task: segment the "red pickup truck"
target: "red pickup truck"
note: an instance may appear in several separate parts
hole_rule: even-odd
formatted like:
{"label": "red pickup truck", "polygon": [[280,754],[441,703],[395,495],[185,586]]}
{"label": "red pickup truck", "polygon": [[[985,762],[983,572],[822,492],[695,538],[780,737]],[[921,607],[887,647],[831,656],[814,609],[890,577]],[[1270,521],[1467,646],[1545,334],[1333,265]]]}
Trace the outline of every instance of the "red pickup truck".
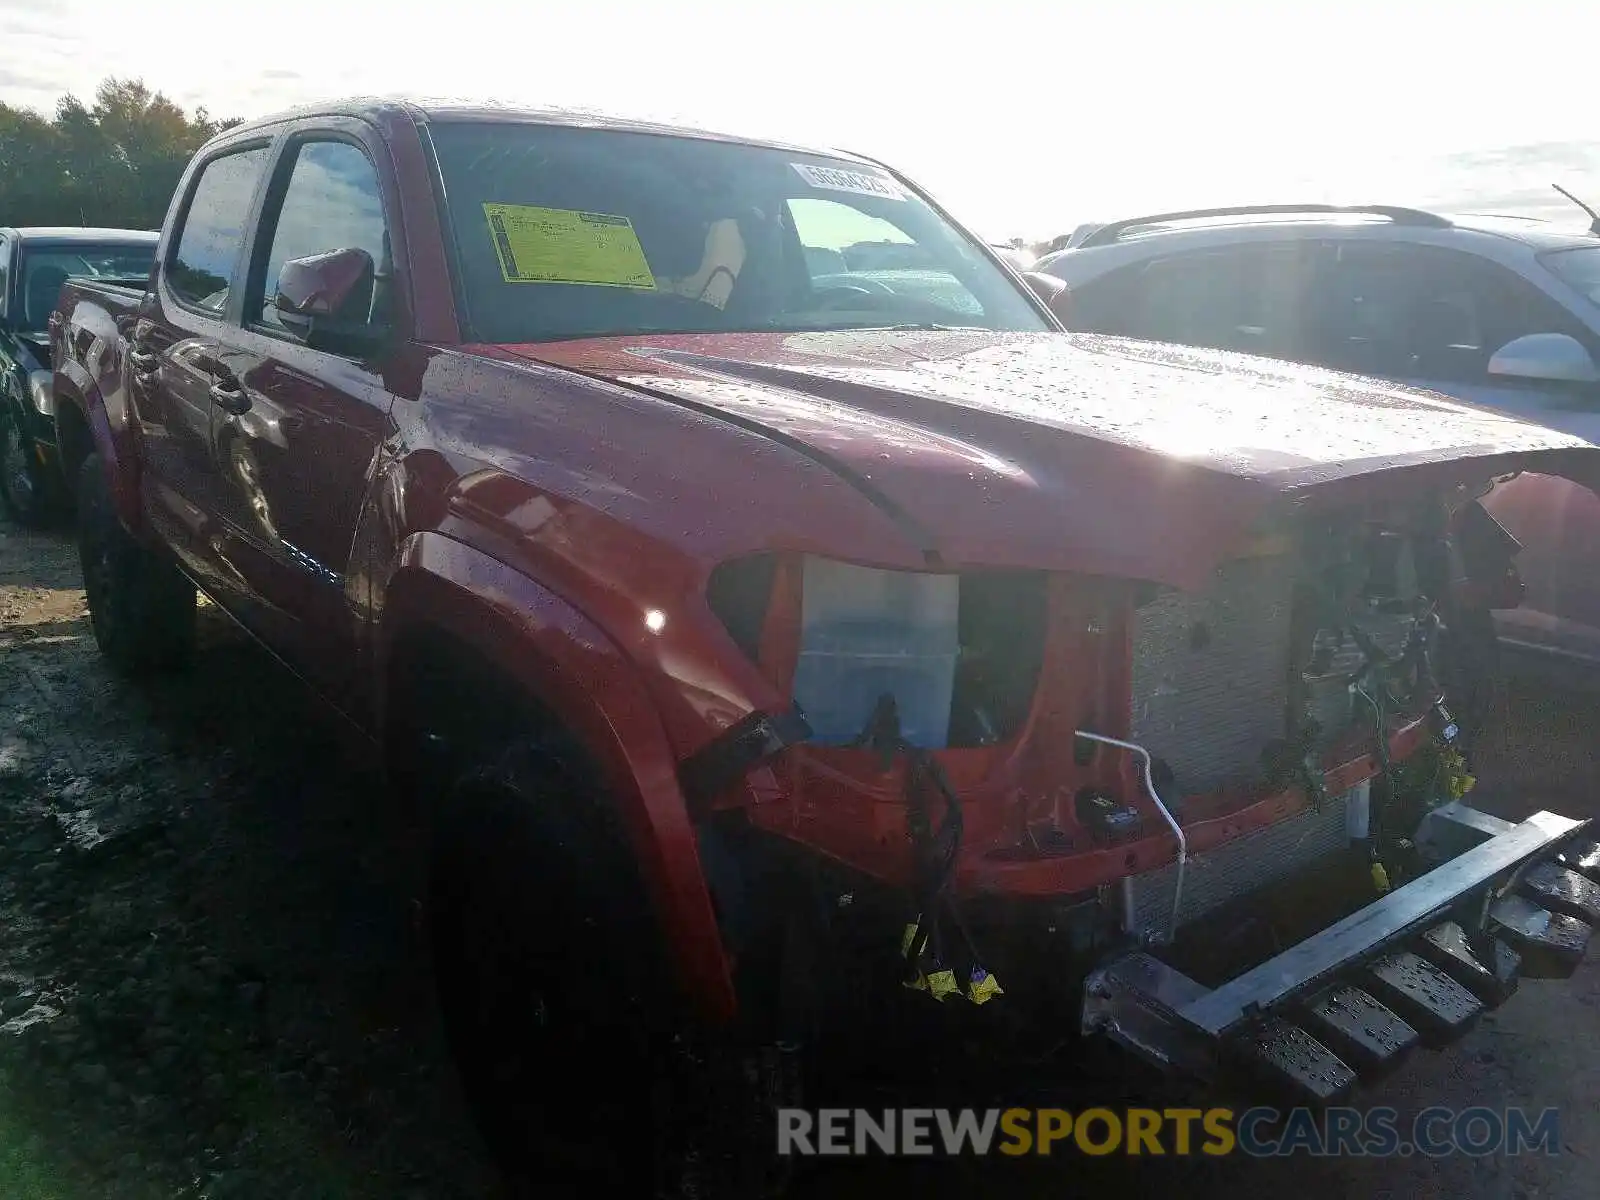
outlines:
{"label": "red pickup truck", "polygon": [[446,1017],[484,1127],[509,1164],[551,1182],[564,1162],[638,1183],[644,1129],[698,1127],[696,1071],[748,1059],[783,1097],[841,1095],[872,1072],[961,1057],[1019,1078],[1068,1032],[1218,1086],[1246,1079],[1273,1095],[1326,1104],[1423,1045],[1450,1043],[1525,977],[1570,974],[1600,916],[1600,852],[1583,822],[1547,812],[1513,824],[1466,807],[1476,712],[1494,665],[1486,613],[1515,597],[1515,545],[1477,502],[1502,476],[1526,468],[1595,483],[1600,449],[1430,393],[1234,356],[1062,332],[1049,280],[1017,274],[901,175],[864,158],[561,114],[394,103],[318,107],[231,129],[198,152],[173,199],[148,291],[70,282],[51,323],[59,444],[78,478],[83,565],[95,636],[112,664],[130,673],[178,665],[191,648],[197,587],[383,747],[397,790],[429,815],[435,869],[429,907]]}

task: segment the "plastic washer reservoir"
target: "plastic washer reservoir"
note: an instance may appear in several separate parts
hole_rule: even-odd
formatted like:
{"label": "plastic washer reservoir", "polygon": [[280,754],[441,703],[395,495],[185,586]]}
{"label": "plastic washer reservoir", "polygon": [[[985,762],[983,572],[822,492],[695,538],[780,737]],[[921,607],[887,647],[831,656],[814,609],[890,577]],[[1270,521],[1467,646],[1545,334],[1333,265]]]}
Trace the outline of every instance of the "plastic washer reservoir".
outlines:
{"label": "plastic washer reservoir", "polygon": [[878,570],[809,557],[804,562],[800,649],[794,683],[794,698],[812,726],[814,742],[837,745],[847,743],[862,733],[881,694],[894,695],[905,740],[927,749],[943,748],[947,742],[959,640],[958,621],[960,585],[959,576]]}

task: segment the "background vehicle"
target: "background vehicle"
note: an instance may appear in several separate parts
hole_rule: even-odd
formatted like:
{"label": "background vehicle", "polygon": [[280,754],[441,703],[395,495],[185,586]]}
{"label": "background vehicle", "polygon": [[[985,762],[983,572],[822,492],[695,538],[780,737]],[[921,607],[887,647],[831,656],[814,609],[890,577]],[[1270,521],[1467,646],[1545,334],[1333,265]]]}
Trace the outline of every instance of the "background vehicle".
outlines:
{"label": "background vehicle", "polygon": [[[1438,215],[1409,209],[1281,205],[1157,215],[1113,222],[1092,231],[1073,248],[1045,257],[1035,269],[1066,281],[1072,296],[1067,323],[1073,329],[1262,354],[1425,387],[1600,442],[1600,237],[1521,218]],[[1502,485],[1485,504],[1525,545],[1518,565],[1528,590],[1522,606],[1496,614],[1506,647],[1542,658],[1600,660],[1600,497],[1567,481],[1531,474]]]}
{"label": "background vehicle", "polygon": [[[868,160],[650,126],[490,108],[350,103],[238,126],[200,150],[174,196],[148,291],[69,282],[52,325],[62,449],[80,473],[80,542],[94,633],[109,661],[128,673],[176,665],[190,648],[197,585],[383,747],[397,788],[427,813],[434,866],[429,912],[445,1016],[482,1126],[513,1170],[547,1194],[567,1172],[586,1195],[605,1171],[642,1193],[647,1129],[671,1146],[714,1127],[771,1147],[770,1104],[926,1063],[1024,1073],[1068,1030],[1111,1039],[1153,1062],[1211,1079],[1245,1067],[1288,1095],[1340,1096],[1423,1040],[1444,1045],[1505,996],[1515,973],[1571,973],[1599,916],[1583,824],[1547,812],[1514,827],[1453,804],[1470,739],[1483,599],[1513,574],[1509,546],[1472,497],[1494,475],[1524,467],[1600,481],[1600,448],[1495,414],[1196,352],[1104,347],[1067,336],[1037,294],[900,177]],[[896,271],[941,280],[936,291],[865,286]],[[94,328],[127,332],[93,362],[81,352]],[[1308,878],[1315,904],[1280,907],[1277,890]],[[1210,439],[1172,441],[1173,412],[1192,416]],[[1467,711],[1438,706],[1441,680]]]}
{"label": "background vehicle", "polygon": [[1101,223],[1085,222],[1076,226],[1071,233],[1058,235],[1045,244],[1043,256],[1078,246],[1082,241],[1101,227]]}
{"label": "background vehicle", "polygon": [[63,281],[70,275],[118,279],[147,279],[157,240],[156,231],[70,228],[0,229],[0,368],[5,382],[0,400],[0,498],[16,520],[38,524],[64,496],[56,450],[47,321]]}
{"label": "background vehicle", "polygon": [[1008,242],[989,244],[995,253],[1019,271],[1030,271],[1036,256],[1025,247]]}

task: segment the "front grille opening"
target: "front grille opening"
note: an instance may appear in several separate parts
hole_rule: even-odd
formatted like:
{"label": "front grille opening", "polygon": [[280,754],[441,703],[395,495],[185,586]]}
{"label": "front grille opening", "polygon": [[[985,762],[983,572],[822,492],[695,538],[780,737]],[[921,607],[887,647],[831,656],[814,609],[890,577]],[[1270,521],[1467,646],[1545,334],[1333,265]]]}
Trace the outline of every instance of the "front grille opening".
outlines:
{"label": "front grille opening", "polygon": [[1041,572],[1014,571],[964,574],[960,586],[959,628],[960,650],[953,692],[949,741],[950,747],[975,747],[1004,741],[1015,735],[1026,721],[1040,677],[1047,620],[1046,575]]}

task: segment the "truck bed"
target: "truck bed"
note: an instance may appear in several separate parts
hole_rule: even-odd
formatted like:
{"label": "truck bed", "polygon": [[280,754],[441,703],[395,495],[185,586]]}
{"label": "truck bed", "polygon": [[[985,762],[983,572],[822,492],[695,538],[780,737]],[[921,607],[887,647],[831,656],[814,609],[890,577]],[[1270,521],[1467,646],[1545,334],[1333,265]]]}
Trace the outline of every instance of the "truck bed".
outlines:
{"label": "truck bed", "polygon": [[[120,372],[125,345],[125,325],[144,303],[146,291],[143,283],[87,277],[69,277],[63,285],[49,323],[52,362],[58,374],[66,370],[81,374],[80,379],[103,391],[110,377]],[[90,349],[97,341],[115,347],[113,354],[100,354],[93,362],[88,357]]]}
{"label": "truck bed", "polygon": [[64,281],[54,316],[73,320],[77,318],[77,306],[85,301],[103,306],[114,312],[126,311],[138,307],[143,301],[147,286],[144,280],[83,276],[70,276]]}

